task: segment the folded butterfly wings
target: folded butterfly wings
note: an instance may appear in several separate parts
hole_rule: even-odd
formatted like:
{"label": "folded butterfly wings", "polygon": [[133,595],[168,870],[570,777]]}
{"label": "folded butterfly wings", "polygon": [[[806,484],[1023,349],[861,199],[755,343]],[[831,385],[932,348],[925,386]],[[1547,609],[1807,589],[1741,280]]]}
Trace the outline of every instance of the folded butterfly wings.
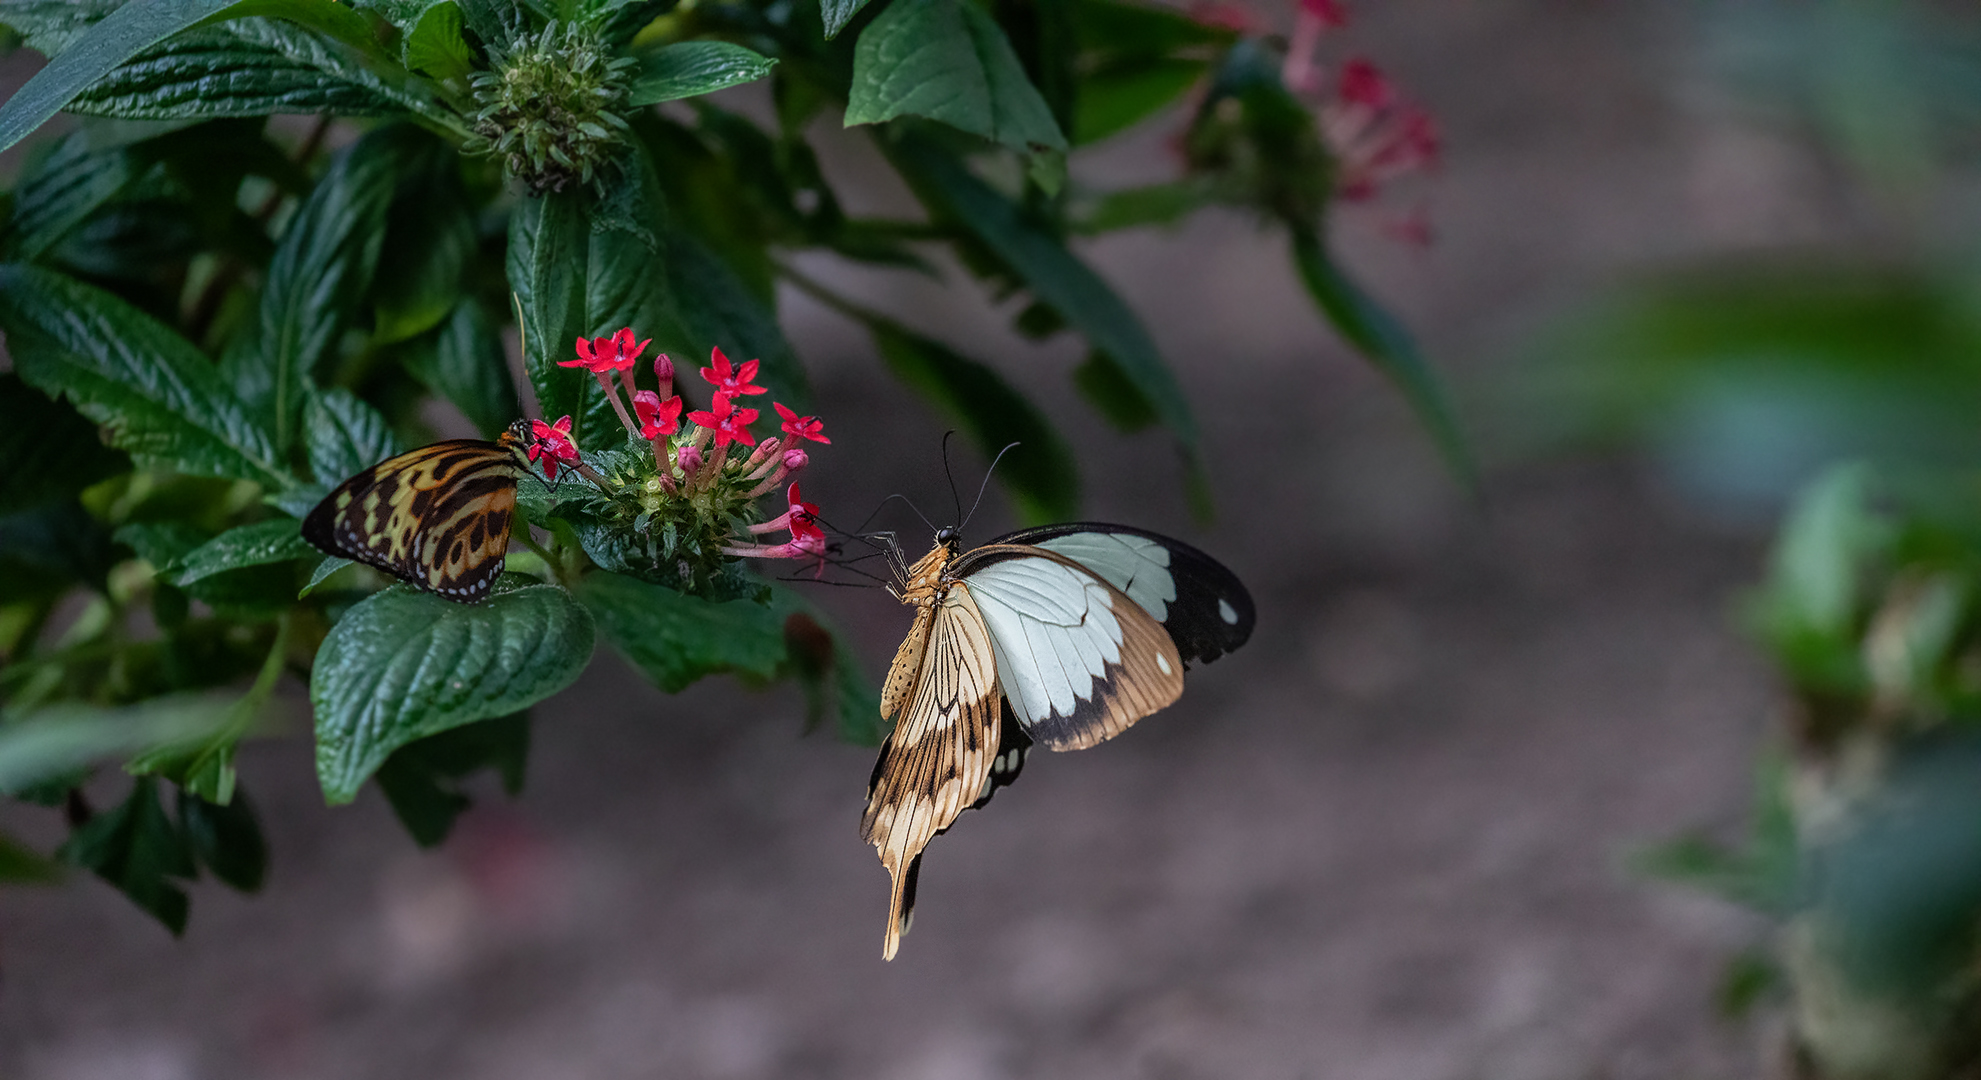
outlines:
{"label": "folded butterfly wings", "polygon": [[910,919],[920,855],[928,842],[1014,777],[1032,740],[1062,751],[1087,747],[1111,737],[1178,698],[1186,659],[1210,660],[1243,644],[1254,622],[1250,597],[1233,574],[1208,556],[1174,540],[1116,525],[1076,524],[1018,532],[953,559],[940,547],[915,566],[903,600],[927,599],[895,659],[883,694],[882,713],[896,724],[874,772],[862,836],[878,847],[894,883],[884,956],[892,958]]}

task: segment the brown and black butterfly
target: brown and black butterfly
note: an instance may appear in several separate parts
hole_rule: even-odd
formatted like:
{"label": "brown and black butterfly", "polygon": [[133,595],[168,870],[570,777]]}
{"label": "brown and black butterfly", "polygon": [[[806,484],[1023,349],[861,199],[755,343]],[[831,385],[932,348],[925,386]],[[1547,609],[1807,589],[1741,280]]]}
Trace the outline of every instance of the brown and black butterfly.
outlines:
{"label": "brown and black butterfly", "polygon": [[1151,532],[1114,524],[1075,523],[1020,530],[964,552],[956,528],[940,529],[933,549],[903,574],[893,594],[916,610],[914,623],[894,659],[882,691],[881,717],[895,722],[870,781],[861,835],[876,847],[894,883],[883,956],[891,960],[910,921],[920,860],[927,843],[1016,777],[1032,744],[1072,751],[1103,742],[1179,698],[1188,662],[1208,662],[1246,643],[1256,617],[1249,593],[1230,570],[1188,544]]}
{"label": "brown and black butterfly", "polygon": [[461,603],[473,603],[485,595],[504,567],[519,481],[533,470],[529,450],[537,441],[530,422],[519,420],[494,441],[459,439],[437,442],[388,459],[349,478],[322,500],[304,519],[301,536],[323,551],[375,566],[417,587]]}

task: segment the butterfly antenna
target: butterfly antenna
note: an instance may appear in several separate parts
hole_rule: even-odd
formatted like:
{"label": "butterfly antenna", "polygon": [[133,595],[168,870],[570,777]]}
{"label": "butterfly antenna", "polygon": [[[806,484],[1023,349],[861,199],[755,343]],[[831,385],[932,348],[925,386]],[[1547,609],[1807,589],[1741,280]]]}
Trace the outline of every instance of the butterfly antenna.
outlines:
{"label": "butterfly antenna", "polygon": [[946,478],[952,495],[952,499],[955,516],[951,520],[956,520],[962,518],[962,511],[958,490],[953,476],[947,451],[948,443],[955,432],[954,428],[944,432],[941,444],[941,456]]}
{"label": "butterfly antenna", "polygon": [[998,464],[1006,453],[1020,445],[1016,440],[1002,448],[996,456],[987,470],[969,514],[959,526],[959,530],[969,522],[980,505],[990,480]]}

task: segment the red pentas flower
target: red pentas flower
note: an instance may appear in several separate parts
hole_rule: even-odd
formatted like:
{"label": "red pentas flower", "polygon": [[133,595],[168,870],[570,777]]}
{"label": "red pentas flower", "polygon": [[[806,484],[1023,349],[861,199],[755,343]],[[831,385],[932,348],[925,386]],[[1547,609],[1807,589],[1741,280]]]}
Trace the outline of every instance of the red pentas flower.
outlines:
{"label": "red pentas flower", "polygon": [[553,425],[539,419],[531,421],[534,440],[526,452],[531,462],[542,459],[547,478],[555,481],[560,463],[568,466],[580,464],[581,456],[570,436],[572,417],[566,414]]}
{"label": "red pentas flower", "polygon": [[763,394],[768,392],[767,388],[753,384],[759,369],[760,361],[754,358],[733,369],[730,361],[719,347],[712,349],[712,366],[701,368],[700,375],[714,386],[718,399],[726,396]]}
{"label": "red pentas flower", "polygon": [[[746,427],[758,417],[759,410],[748,408],[736,408],[730,395],[718,391],[710,410],[692,412],[687,415],[693,423],[713,431],[716,447],[724,447],[733,441],[747,446],[755,446],[756,440]],[[756,362],[751,361],[745,368],[751,368]]]}
{"label": "red pentas flower", "polygon": [[1366,58],[1357,57],[1349,59],[1342,67],[1338,83],[1337,96],[1345,104],[1362,106],[1373,109],[1388,108],[1395,100],[1395,90],[1387,78]]}
{"label": "red pentas flower", "polygon": [[580,367],[597,374],[629,369],[652,339],[636,341],[631,328],[623,328],[612,336],[592,339],[578,338],[576,342],[577,359],[559,362],[559,366]]}
{"label": "red pentas flower", "polygon": [[1337,28],[1346,25],[1349,20],[1346,7],[1338,0],[1299,0],[1299,11],[1301,15],[1317,20],[1326,28]]}
{"label": "red pentas flower", "polygon": [[657,393],[650,391],[639,391],[633,395],[634,407],[640,421],[642,436],[650,440],[677,432],[683,406],[682,399],[677,395],[662,401]]}
{"label": "red pentas flower", "polygon": [[822,421],[813,416],[798,417],[793,410],[779,403],[773,402],[774,408],[782,421],[781,430],[793,440],[808,440],[828,444],[832,441],[822,434]]}

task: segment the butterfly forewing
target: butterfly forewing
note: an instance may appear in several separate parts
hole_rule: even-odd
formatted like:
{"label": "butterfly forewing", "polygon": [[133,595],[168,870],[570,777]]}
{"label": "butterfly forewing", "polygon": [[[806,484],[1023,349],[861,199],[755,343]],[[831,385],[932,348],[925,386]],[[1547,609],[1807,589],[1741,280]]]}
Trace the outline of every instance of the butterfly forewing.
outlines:
{"label": "butterfly forewing", "polygon": [[1184,662],[1210,661],[1241,646],[1249,637],[1255,621],[1254,605],[1248,591],[1231,571],[1200,550],[1167,536],[1122,525],[1089,522],[1052,525],[1013,532],[962,556],[953,572],[964,577],[983,553],[1004,545],[1031,545],[1070,557],[1109,582],[1143,607],[1168,632]]}
{"label": "butterfly forewing", "polygon": [[913,692],[884,748],[870,787],[869,801],[862,823],[862,838],[875,846],[894,883],[883,956],[893,958],[912,910],[914,876],[924,847],[985,793],[999,751],[999,687],[991,640],[968,588],[953,584],[933,608]]}
{"label": "butterfly forewing", "polygon": [[462,438],[433,444],[387,460],[347,480],[315,507],[304,521],[302,535],[322,550],[366,563],[449,599],[470,602],[485,594],[504,566],[518,483],[528,467],[526,459],[508,445]]}

